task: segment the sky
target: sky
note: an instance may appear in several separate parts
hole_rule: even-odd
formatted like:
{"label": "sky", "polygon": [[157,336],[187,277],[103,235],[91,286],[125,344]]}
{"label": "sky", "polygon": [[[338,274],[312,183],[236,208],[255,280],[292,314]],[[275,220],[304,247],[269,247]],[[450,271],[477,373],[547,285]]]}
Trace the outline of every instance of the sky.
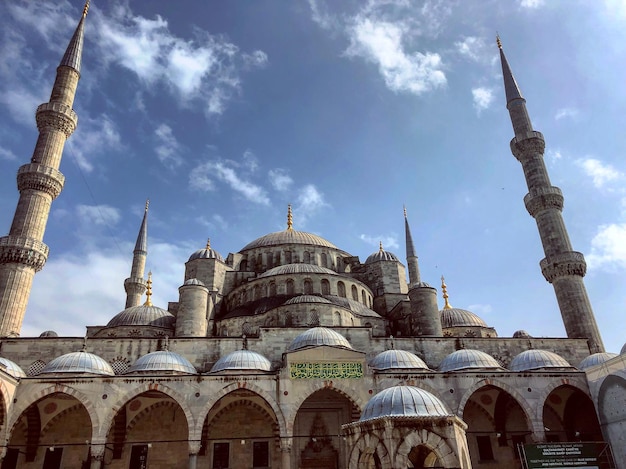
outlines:
{"label": "sky", "polygon": [[[133,249],[146,199],[150,198],[148,269],[153,272],[153,303],[166,309],[168,301],[177,301],[186,259],[209,240],[224,257],[264,234],[285,229],[287,204],[293,204],[294,229],[318,234],[363,261],[380,245],[405,260],[403,204],[406,208],[424,280],[439,289],[444,274],[452,306],[472,310],[506,338],[521,328],[538,337],[563,337],[565,333],[553,290],[540,274],[539,261],[544,257],[535,222],[526,211],[522,200],[527,191],[520,164],[509,152],[513,133],[506,106],[495,36],[498,32],[536,129],[546,136],[545,160],[553,184],[565,192],[564,218],[574,249],[584,253],[589,267],[585,281],[607,351],[618,352],[626,340],[623,316],[626,308],[626,172],[623,118],[626,107],[626,4],[620,1],[474,0],[277,1],[93,0],[86,22],[81,77],[74,107],[79,117],[78,127],[67,143],[60,168],[66,178],[65,188],[52,207],[44,240],[50,247],[49,261],[35,279],[21,335],[30,337],[51,329],[68,336],[84,336],[86,325],[104,325],[125,306],[124,279],[129,276]],[[18,197],[14,173],[30,159],[37,137],[34,110],[48,100],[56,69],[84,7],[80,0],[0,2],[0,234],[8,233]]]}

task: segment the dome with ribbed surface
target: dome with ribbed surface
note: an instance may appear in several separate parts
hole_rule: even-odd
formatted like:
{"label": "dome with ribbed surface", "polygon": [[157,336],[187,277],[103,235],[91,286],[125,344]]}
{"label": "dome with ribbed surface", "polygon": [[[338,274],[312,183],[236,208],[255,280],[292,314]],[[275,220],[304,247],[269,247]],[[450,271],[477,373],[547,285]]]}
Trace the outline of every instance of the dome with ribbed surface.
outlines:
{"label": "dome with ribbed surface", "polygon": [[289,264],[278,266],[268,270],[259,276],[259,278],[281,275],[306,274],[316,274],[337,275],[337,273],[327,268],[311,264],[306,264],[303,263],[299,264]]}
{"label": "dome with ribbed surface", "polygon": [[271,233],[258,238],[245,246],[240,252],[256,248],[282,245],[287,244],[297,244],[308,245],[338,249],[336,246],[323,238],[317,235],[310,233],[298,231],[292,229],[288,229],[283,231]]}
{"label": "dome with ribbed surface", "polygon": [[458,350],[446,356],[439,366],[439,371],[444,372],[474,369],[502,369],[502,366],[493,357],[486,353],[478,350],[466,349]]}
{"label": "dome with ribbed surface", "polygon": [[118,314],[108,322],[107,327],[128,326],[152,326],[169,328],[173,327],[175,319],[173,315],[164,309],[154,306],[149,306],[144,304],[128,308]]}
{"label": "dome with ribbed surface", "polygon": [[205,286],[204,283],[199,280],[195,278],[191,278],[187,280],[186,280],[183,285],[186,286]]}
{"label": "dome with ribbed surface", "polygon": [[439,398],[424,390],[411,386],[405,386],[399,385],[384,390],[375,395],[365,406],[361,416],[360,421],[364,421],[377,418],[398,416],[407,417],[433,417],[450,416],[451,414]]}
{"label": "dome with ribbed surface", "polygon": [[299,295],[288,300],[283,304],[287,305],[292,304],[311,303],[315,303],[332,304],[331,301],[323,297],[318,296],[314,295]]}
{"label": "dome with ribbed surface", "polygon": [[467,310],[451,307],[453,308],[443,308],[440,312],[442,328],[461,327],[470,327],[474,326],[481,327],[488,327],[486,323],[477,315]]}
{"label": "dome with ribbed surface", "polygon": [[12,361],[2,357],[0,357],[0,368],[7,373],[15,378],[20,378],[27,377],[25,373],[21,368],[21,367]]}
{"label": "dome with ribbed surface", "polygon": [[186,358],[179,354],[166,350],[162,350],[149,353],[139,358],[128,370],[126,374],[137,373],[169,373],[196,374],[197,370]]}
{"label": "dome with ribbed surface", "polygon": [[384,261],[390,261],[399,262],[399,261],[396,255],[390,252],[383,250],[381,247],[378,251],[372,254],[366,259],[365,264],[370,264],[375,262]]}
{"label": "dome with ribbed surface", "polygon": [[260,354],[249,350],[238,350],[223,357],[218,360],[211,369],[211,373],[230,370],[247,370],[270,371],[271,367],[271,364],[269,360]]}
{"label": "dome with ribbed surface", "polygon": [[565,368],[570,369],[574,368],[564,358],[553,352],[545,350],[533,350],[535,349],[522,352],[513,358],[509,366],[509,369],[516,372],[521,371],[546,369],[550,368]]}
{"label": "dome with ribbed surface", "polygon": [[48,330],[43,332],[38,336],[41,338],[55,338],[59,337],[57,333],[55,331],[51,330]]}
{"label": "dome with ribbed surface", "polygon": [[98,356],[84,351],[68,353],[54,359],[47,364],[39,374],[72,373],[84,373],[89,374],[113,376],[114,372],[110,365],[105,360]]}
{"label": "dome with ribbed surface", "polygon": [[393,349],[384,351],[375,356],[370,363],[370,367],[378,371],[398,369],[408,370],[407,369],[428,371],[429,369],[422,359],[410,352],[402,350],[397,350]]}
{"label": "dome with ribbed surface", "polygon": [[591,355],[587,357],[581,361],[578,367],[581,371],[591,367],[599,365],[620,355],[617,354],[605,352],[596,353]]}
{"label": "dome with ribbed surface", "polygon": [[207,246],[206,248],[200,249],[192,253],[187,262],[194,260],[199,259],[215,259],[224,262],[224,260],[221,254],[215,250]]}
{"label": "dome with ribbed surface", "polygon": [[334,330],[322,327],[314,327],[299,335],[293,340],[288,349],[288,351],[293,351],[308,347],[322,346],[323,345],[347,348],[351,349],[352,347],[345,337]]}
{"label": "dome with ribbed surface", "polygon": [[513,335],[513,338],[532,338],[532,337],[527,331],[523,330],[517,330],[519,331],[515,331]]}

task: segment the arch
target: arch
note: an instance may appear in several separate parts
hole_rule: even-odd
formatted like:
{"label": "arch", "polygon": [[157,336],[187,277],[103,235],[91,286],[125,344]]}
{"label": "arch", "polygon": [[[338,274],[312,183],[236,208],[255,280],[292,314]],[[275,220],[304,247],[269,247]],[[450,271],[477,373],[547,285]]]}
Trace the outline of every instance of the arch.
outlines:
{"label": "arch", "polygon": [[542,391],[538,400],[539,403],[535,417],[538,423],[541,424],[541,430],[543,430],[544,406],[550,394],[556,389],[562,386],[567,385],[577,389],[587,395],[588,393],[585,378],[581,380],[577,378],[569,377],[556,381],[550,382]]}
{"label": "arch", "polygon": [[412,448],[421,446],[431,451],[437,458],[443,467],[448,467],[452,468],[459,467],[459,457],[454,450],[445,440],[435,433],[430,431],[425,431],[411,430],[403,439],[396,452],[395,462],[395,466],[400,467],[408,467],[409,460],[408,456]]}
{"label": "arch", "polygon": [[295,284],[293,279],[289,278],[286,282],[286,294],[289,295],[294,295],[295,293]]}
{"label": "arch", "polygon": [[311,279],[309,278],[308,278],[304,280],[304,288],[303,290],[305,295],[309,295],[313,294],[313,284]]}
{"label": "arch", "polygon": [[479,381],[469,388],[462,397],[456,412],[459,417],[463,419],[464,408],[468,401],[474,393],[483,387],[488,386],[492,386],[506,392],[516,400],[524,412],[527,424],[529,428],[534,429],[532,424],[533,420],[531,416],[535,415],[531,407],[523,396],[518,391],[507,384],[498,380],[491,378],[487,378]]}
{"label": "arch", "polygon": [[309,251],[304,251],[303,254],[303,263],[311,264],[311,256]]}
{"label": "arch", "polygon": [[1,413],[0,418],[0,441],[4,441],[8,440],[7,430],[8,426],[6,424],[8,421],[9,397],[8,390],[4,382],[0,380],[0,405],[2,406],[0,410]]}
{"label": "arch", "polygon": [[330,282],[326,279],[322,279],[321,282],[321,291],[322,295],[330,295]]}
{"label": "arch", "polygon": [[287,436],[287,429],[285,417],[282,411],[270,394],[251,382],[235,382],[226,386],[212,396],[210,400],[206,402],[202,410],[198,415],[195,425],[194,432],[194,439],[200,439],[202,432],[202,428],[209,413],[216,403],[223,397],[234,391],[243,388],[256,394],[268,404],[275,414],[281,437]]}
{"label": "arch", "polygon": [[376,454],[383,468],[391,468],[392,464],[389,449],[386,444],[384,437],[379,436],[373,432],[369,432],[361,434],[356,442],[352,446],[349,457],[348,468],[360,469],[369,464],[373,463],[374,454]]}
{"label": "arch", "polygon": [[354,301],[358,301],[359,299],[357,286],[353,284],[351,287],[351,292],[352,298]]}
{"label": "arch", "polygon": [[338,280],[337,285],[338,296],[341,297],[345,298],[346,296],[346,289],[345,285],[343,281],[339,281]]}
{"label": "arch", "polygon": [[[564,384],[553,389],[543,403],[542,422],[546,431],[546,437],[550,437],[550,441],[596,441],[603,440],[595,406],[589,395],[575,386]],[[548,420],[551,415],[552,419]]]}

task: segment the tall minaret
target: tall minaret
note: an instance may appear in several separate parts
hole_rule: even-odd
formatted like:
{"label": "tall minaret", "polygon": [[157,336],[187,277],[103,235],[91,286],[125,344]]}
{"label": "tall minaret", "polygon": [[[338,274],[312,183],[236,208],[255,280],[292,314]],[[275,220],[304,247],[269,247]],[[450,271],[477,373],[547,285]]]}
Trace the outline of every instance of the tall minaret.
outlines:
{"label": "tall minaret", "polygon": [[545,255],[544,259],[540,261],[541,270],[546,280],[553,285],[567,334],[569,338],[588,338],[590,352],[603,352],[604,348],[583,280],[586,270],[586,265],[583,254],[573,250],[562,216],[564,198],[560,189],[551,185],[543,158],[545,143],[542,133],[534,131],[526,108],[525,101],[515,80],[503,51],[499,36],[496,41],[500,52],[507,104],[515,135],[510,144],[511,150],[522,166],[529,191],[523,200],[529,213],[536,221]]}
{"label": "tall minaret", "polygon": [[405,231],[406,257],[409,274],[409,286],[420,283],[421,281],[418,262],[418,258],[416,254],[415,247],[413,242],[409,224],[407,214],[406,207],[404,207]]}
{"label": "tall minaret", "polygon": [[72,107],[80,74],[84,24],[90,1],[86,1],[82,16],[57,70],[56,78],[49,102],[40,105],[35,113],[39,136],[30,163],[19,168],[17,175],[17,184],[20,196],[8,237],[0,237],[0,337],[12,337],[19,336],[35,272],[41,270],[47,259],[49,248],[42,242],[52,202],[61,192],[64,182],[64,177],[59,168],[65,142],[77,126],[77,116]]}
{"label": "tall minaret", "polygon": [[141,298],[147,287],[146,279],[144,281],[144,276],[147,253],[147,219],[149,204],[149,200],[146,200],[144,215],[138,235],[133,253],[133,258],[130,277],[124,280],[124,285],[127,296],[126,301],[125,308],[141,305]]}

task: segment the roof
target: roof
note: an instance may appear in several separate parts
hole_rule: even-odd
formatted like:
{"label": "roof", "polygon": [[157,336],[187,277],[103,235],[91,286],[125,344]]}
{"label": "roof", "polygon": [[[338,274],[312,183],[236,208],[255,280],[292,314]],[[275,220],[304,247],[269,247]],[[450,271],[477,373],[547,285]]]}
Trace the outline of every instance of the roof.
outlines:
{"label": "roof", "polygon": [[175,319],[173,315],[164,309],[151,305],[150,306],[144,305],[133,306],[126,309],[119,313],[110,320],[106,327],[129,326],[152,326],[169,328],[173,327]]}
{"label": "roof", "polygon": [[581,371],[591,367],[599,365],[620,355],[613,353],[605,352],[596,353],[591,355],[587,357],[581,361],[578,367]]}
{"label": "roof", "polygon": [[442,328],[459,327],[470,327],[474,326],[481,327],[488,327],[486,323],[478,316],[470,311],[458,308],[445,308],[440,311]]}
{"label": "roof", "polygon": [[538,350],[533,349],[522,352],[514,357],[509,366],[510,371],[522,371],[543,369],[550,368],[566,368],[570,369],[574,368],[561,356],[553,352],[545,350]]}
{"label": "roof", "polygon": [[501,369],[503,368],[493,357],[486,353],[478,350],[468,349],[462,349],[454,352],[445,357],[439,367],[439,371],[444,372],[474,369]]}
{"label": "roof", "polygon": [[435,417],[448,416],[452,415],[446,408],[440,399],[427,391],[411,386],[405,386],[401,385],[388,388],[375,395],[366,405],[363,410],[360,421],[393,416],[424,417],[431,416]]}
{"label": "roof", "polygon": [[380,250],[372,254],[366,259],[365,264],[368,264],[380,261],[390,261],[399,262],[399,261],[396,255],[388,251],[386,251],[381,248]]}
{"label": "roof", "polygon": [[308,347],[323,346],[321,345],[340,347],[352,349],[352,347],[346,338],[337,332],[331,329],[323,327],[315,327],[304,332],[299,335],[293,340],[288,349],[288,351],[293,351]]}
{"label": "roof", "polygon": [[283,231],[268,234],[256,239],[245,246],[240,252],[256,248],[282,245],[287,244],[299,244],[308,245],[338,249],[336,246],[323,238],[317,235],[310,233],[298,231],[292,229],[288,229]]}
{"label": "roof", "polygon": [[410,352],[396,349],[383,351],[374,357],[369,364],[372,368],[378,371],[397,369],[416,369],[429,371],[429,369],[422,359]]}
{"label": "roof", "polygon": [[297,264],[288,264],[275,267],[266,271],[258,277],[261,278],[279,275],[288,275],[308,273],[315,273],[331,275],[338,275],[335,271],[319,266],[311,264],[299,263]]}
{"label": "roof", "polygon": [[70,373],[83,373],[99,375],[113,376],[114,372],[110,365],[102,358],[94,354],[83,351],[78,351],[65,354],[50,361],[39,374]]}
{"label": "roof", "polygon": [[309,303],[313,303],[332,304],[331,301],[323,297],[315,295],[308,295],[304,294],[306,295],[301,295],[291,298],[284,303],[286,305],[292,304]]}
{"label": "roof", "polygon": [[213,366],[210,371],[211,373],[230,370],[245,370],[270,371],[271,365],[270,361],[262,355],[256,352],[248,350],[238,350],[220,358]]}
{"label": "roof", "polygon": [[156,373],[167,372],[172,372],[184,374],[196,374],[197,370],[186,358],[179,354],[166,350],[162,350],[149,353],[139,358],[128,370],[127,374],[142,372],[152,372]]}

